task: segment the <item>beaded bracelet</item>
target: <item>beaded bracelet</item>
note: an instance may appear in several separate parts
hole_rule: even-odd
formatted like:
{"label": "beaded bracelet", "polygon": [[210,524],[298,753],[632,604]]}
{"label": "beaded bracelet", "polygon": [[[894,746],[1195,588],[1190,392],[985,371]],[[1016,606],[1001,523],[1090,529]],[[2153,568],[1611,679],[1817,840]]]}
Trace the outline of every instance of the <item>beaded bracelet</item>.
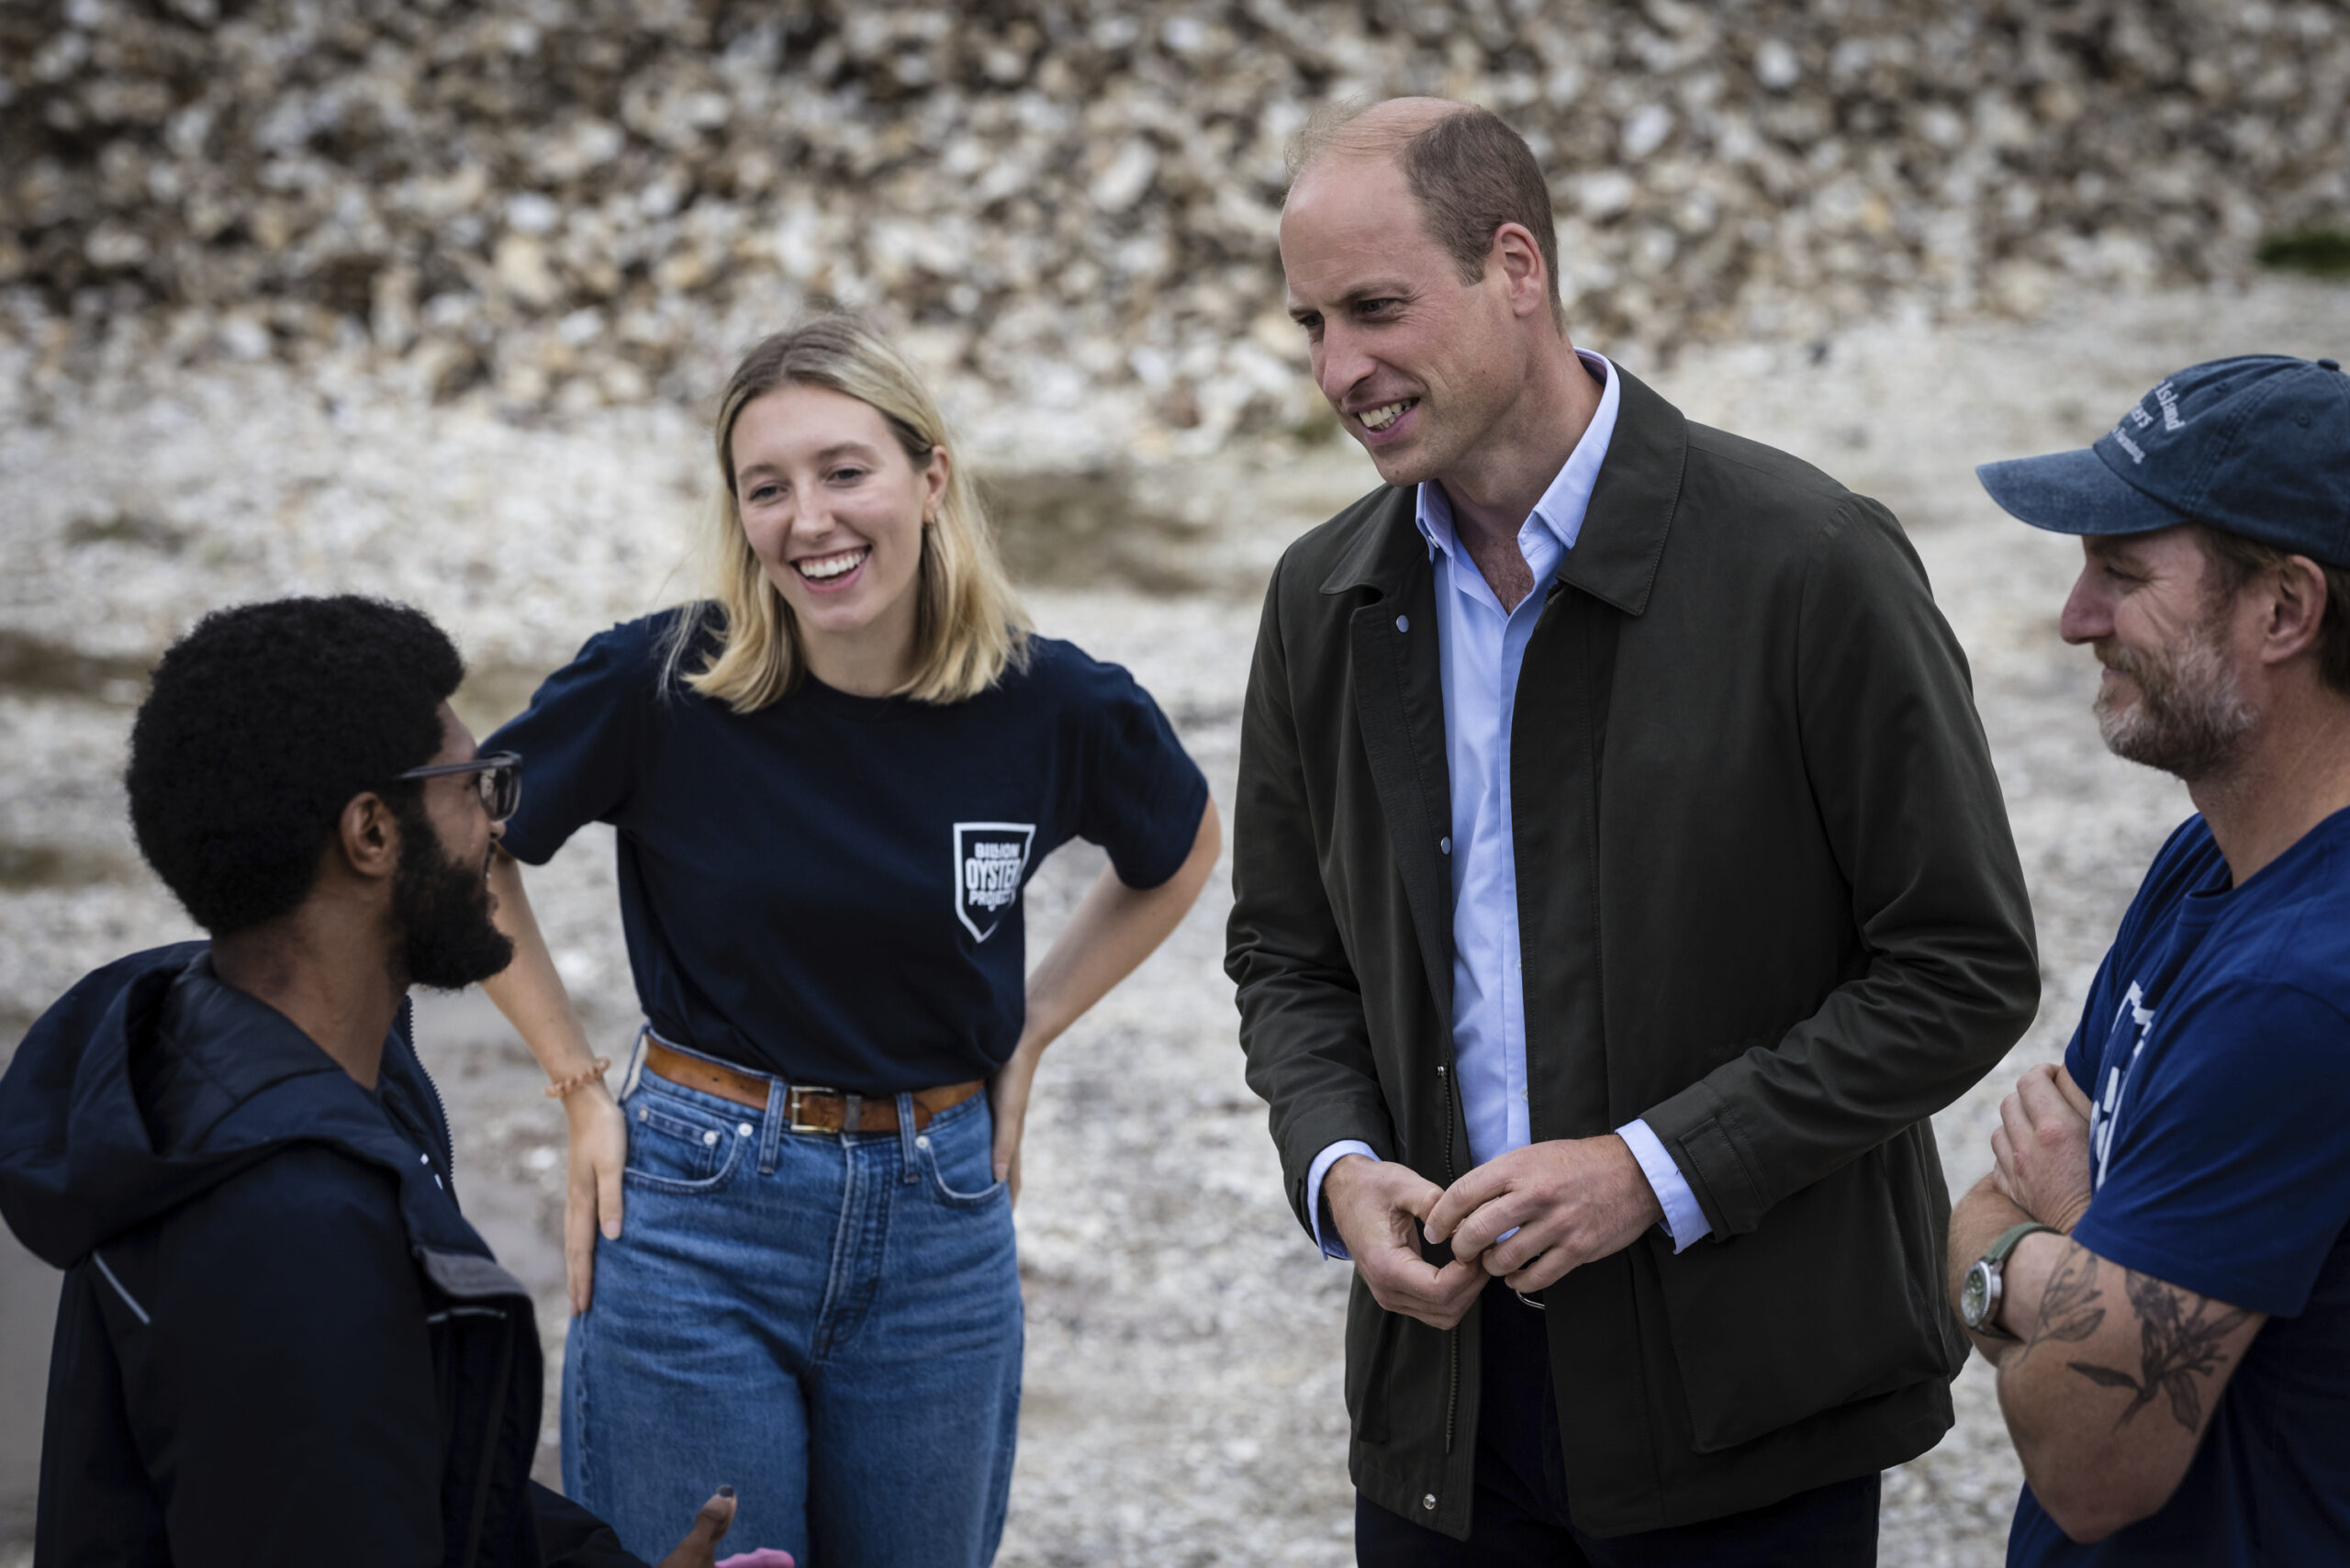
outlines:
{"label": "beaded bracelet", "polygon": [[597,1057],[589,1068],[554,1081],[543,1091],[547,1097],[562,1101],[571,1092],[593,1081],[599,1081],[610,1066],[610,1058]]}

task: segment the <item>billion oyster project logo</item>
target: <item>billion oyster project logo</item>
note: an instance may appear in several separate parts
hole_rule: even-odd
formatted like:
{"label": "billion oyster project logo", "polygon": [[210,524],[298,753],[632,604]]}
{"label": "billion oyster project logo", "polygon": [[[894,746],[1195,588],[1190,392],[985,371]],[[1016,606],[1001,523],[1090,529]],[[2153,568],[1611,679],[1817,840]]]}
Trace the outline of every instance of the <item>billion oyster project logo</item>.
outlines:
{"label": "billion oyster project logo", "polygon": [[1035,824],[994,822],[954,823],[957,918],[978,941],[985,942],[1000,924],[1003,912],[1018,898],[1035,832]]}

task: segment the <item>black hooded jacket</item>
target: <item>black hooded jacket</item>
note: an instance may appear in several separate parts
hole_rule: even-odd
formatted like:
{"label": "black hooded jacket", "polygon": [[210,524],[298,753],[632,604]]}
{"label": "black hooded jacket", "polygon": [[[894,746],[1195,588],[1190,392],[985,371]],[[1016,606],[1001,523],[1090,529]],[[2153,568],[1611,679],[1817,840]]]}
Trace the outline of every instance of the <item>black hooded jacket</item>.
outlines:
{"label": "black hooded jacket", "polygon": [[439,1098],[413,1049],[408,1009],[386,1040],[377,1092],[371,1095],[278,1011],[218,980],[202,942],[133,954],[84,978],[33,1025],[0,1083],[0,1213],[28,1249],[65,1271],[52,1354],[39,1492],[37,1568],[230,1568],[332,1562],[355,1568],[640,1565],[595,1518],[528,1479],[541,1421],[542,1363],[531,1298],[461,1215],[450,1187],[451,1137]]}

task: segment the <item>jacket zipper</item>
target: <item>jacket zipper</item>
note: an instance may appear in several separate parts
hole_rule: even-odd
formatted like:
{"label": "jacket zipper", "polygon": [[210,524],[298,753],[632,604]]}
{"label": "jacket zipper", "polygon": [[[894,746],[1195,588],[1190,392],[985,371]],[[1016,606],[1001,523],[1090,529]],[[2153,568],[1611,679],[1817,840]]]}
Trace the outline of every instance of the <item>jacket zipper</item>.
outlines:
{"label": "jacket zipper", "polygon": [[[1457,1326],[1448,1332],[1449,1370],[1447,1413],[1445,1426],[1444,1453],[1449,1456],[1453,1452],[1460,1380],[1459,1330]],[[1456,1179],[1451,1154],[1452,1111],[1450,1081],[1448,1064],[1439,1062],[1437,1070],[1442,1090],[1442,1142],[1447,1186]]]}
{"label": "jacket zipper", "polygon": [[420,1073],[431,1095],[438,1115],[438,1130],[444,1168],[450,1182],[453,1183],[453,1135],[444,1101],[430,1070],[423,1063],[414,1037],[412,1000],[403,996],[399,1022],[403,1037],[407,1040]]}

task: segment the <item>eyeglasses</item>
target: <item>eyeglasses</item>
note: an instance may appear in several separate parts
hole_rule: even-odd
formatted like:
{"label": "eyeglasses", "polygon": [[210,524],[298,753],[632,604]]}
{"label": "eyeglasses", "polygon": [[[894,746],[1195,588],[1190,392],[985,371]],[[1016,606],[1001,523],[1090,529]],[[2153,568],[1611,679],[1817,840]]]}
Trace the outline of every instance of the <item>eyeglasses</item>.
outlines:
{"label": "eyeglasses", "polygon": [[493,823],[503,823],[519,807],[520,793],[520,755],[509,751],[478,756],[467,761],[421,766],[395,776],[401,781],[465,774],[475,774],[481,804]]}

